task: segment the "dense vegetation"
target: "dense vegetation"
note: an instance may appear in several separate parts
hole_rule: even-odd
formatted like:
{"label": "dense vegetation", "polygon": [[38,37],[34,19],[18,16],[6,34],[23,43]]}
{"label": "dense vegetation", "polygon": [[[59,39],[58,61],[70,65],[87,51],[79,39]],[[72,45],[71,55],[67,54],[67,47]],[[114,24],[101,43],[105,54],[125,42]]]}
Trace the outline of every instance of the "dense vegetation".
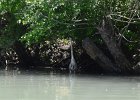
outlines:
{"label": "dense vegetation", "polygon": [[[67,69],[68,67],[70,57],[69,50],[69,40],[70,36],[73,40],[74,46],[74,54],[78,64],[79,70],[101,72],[104,70],[99,67],[98,63],[92,59],[87,55],[85,51],[82,47],[82,42],[86,37],[90,37],[94,42],[105,54],[111,58],[111,55],[108,50],[107,45],[104,41],[100,34],[98,34],[99,29],[103,24],[109,28],[113,35],[112,35],[114,40],[121,49],[124,54],[131,64],[132,69],[136,68],[139,69],[140,65],[138,62],[140,61],[140,1],[138,0],[1,0],[0,3],[0,53],[1,51],[0,59],[1,57],[0,65],[2,69],[9,65],[8,69],[13,69],[13,66],[19,67],[21,69],[38,68],[43,67],[50,66],[54,69],[56,68],[60,69],[62,67]],[[110,25],[106,25],[107,22]]]}

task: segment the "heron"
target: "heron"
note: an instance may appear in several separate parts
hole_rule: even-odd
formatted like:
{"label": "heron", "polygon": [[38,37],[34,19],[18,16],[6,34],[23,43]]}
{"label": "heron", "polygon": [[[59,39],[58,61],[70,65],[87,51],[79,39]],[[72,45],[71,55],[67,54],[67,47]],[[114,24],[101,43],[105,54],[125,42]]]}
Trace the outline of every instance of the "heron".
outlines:
{"label": "heron", "polygon": [[72,39],[70,37],[70,41],[71,53],[71,58],[69,66],[69,72],[71,73],[75,73],[77,69],[77,64],[75,59],[74,56],[73,52]]}

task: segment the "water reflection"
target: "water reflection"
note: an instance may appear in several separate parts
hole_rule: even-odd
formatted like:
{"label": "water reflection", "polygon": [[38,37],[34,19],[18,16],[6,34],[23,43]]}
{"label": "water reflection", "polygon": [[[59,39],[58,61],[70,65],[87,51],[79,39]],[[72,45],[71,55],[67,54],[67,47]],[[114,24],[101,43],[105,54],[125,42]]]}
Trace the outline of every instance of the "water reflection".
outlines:
{"label": "water reflection", "polygon": [[27,73],[7,72],[2,72],[0,75],[0,100],[140,100],[140,78],[138,77],[117,77],[101,76],[97,76],[73,75],[49,74],[32,73],[32,74]]}

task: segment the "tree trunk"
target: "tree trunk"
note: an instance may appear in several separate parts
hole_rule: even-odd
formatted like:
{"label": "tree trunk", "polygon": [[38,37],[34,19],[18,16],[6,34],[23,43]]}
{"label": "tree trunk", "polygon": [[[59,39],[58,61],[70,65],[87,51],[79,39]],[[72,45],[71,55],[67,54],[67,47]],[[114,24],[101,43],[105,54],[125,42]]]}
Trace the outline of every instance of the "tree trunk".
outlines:
{"label": "tree trunk", "polygon": [[106,26],[104,25],[100,28],[98,28],[99,32],[99,34],[101,34],[102,39],[103,39],[107,46],[110,52],[113,57],[116,64],[116,67],[117,65],[119,69],[120,68],[122,72],[127,72],[132,71],[132,68],[130,63],[122,52],[120,47],[118,45],[113,36],[113,32],[112,34],[111,31],[104,27]]}
{"label": "tree trunk", "polygon": [[120,72],[119,68],[116,68],[116,67],[111,61],[108,57],[107,58],[105,54],[104,56],[104,53],[95,45],[97,44],[94,44],[89,38],[85,38],[87,39],[84,39],[82,44],[84,49],[85,49],[88,55],[97,62],[100,66],[100,68],[101,66],[103,70],[107,72]]}
{"label": "tree trunk", "polygon": [[135,74],[136,74],[140,75],[140,62],[139,62],[133,67]]}
{"label": "tree trunk", "polygon": [[13,46],[14,51],[15,51],[18,56],[20,64],[19,68],[20,67],[21,69],[25,69],[30,67],[29,66],[31,65],[31,58],[30,54],[28,54],[25,48],[21,42],[17,41],[16,41]]}

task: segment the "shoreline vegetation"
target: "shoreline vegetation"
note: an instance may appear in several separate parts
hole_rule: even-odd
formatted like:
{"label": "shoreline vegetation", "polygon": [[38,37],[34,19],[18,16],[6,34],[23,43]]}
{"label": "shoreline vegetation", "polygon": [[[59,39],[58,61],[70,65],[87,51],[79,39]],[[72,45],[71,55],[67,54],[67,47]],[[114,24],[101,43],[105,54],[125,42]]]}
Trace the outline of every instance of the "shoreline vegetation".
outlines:
{"label": "shoreline vegetation", "polygon": [[[140,75],[140,9],[140,0],[105,0],[107,1],[100,0],[80,0],[80,2],[77,0],[72,1],[66,0],[58,0],[54,1],[48,0],[1,0],[0,3],[0,69],[9,71],[10,70],[39,70],[59,72],[69,72],[69,66],[71,59],[71,52],[73,53],[77,66],[76,73],[102,74],[123,75]],[[69,38],[71,37],[73,46],[73,51],[71,51],[70,46],[71,42]]]}

